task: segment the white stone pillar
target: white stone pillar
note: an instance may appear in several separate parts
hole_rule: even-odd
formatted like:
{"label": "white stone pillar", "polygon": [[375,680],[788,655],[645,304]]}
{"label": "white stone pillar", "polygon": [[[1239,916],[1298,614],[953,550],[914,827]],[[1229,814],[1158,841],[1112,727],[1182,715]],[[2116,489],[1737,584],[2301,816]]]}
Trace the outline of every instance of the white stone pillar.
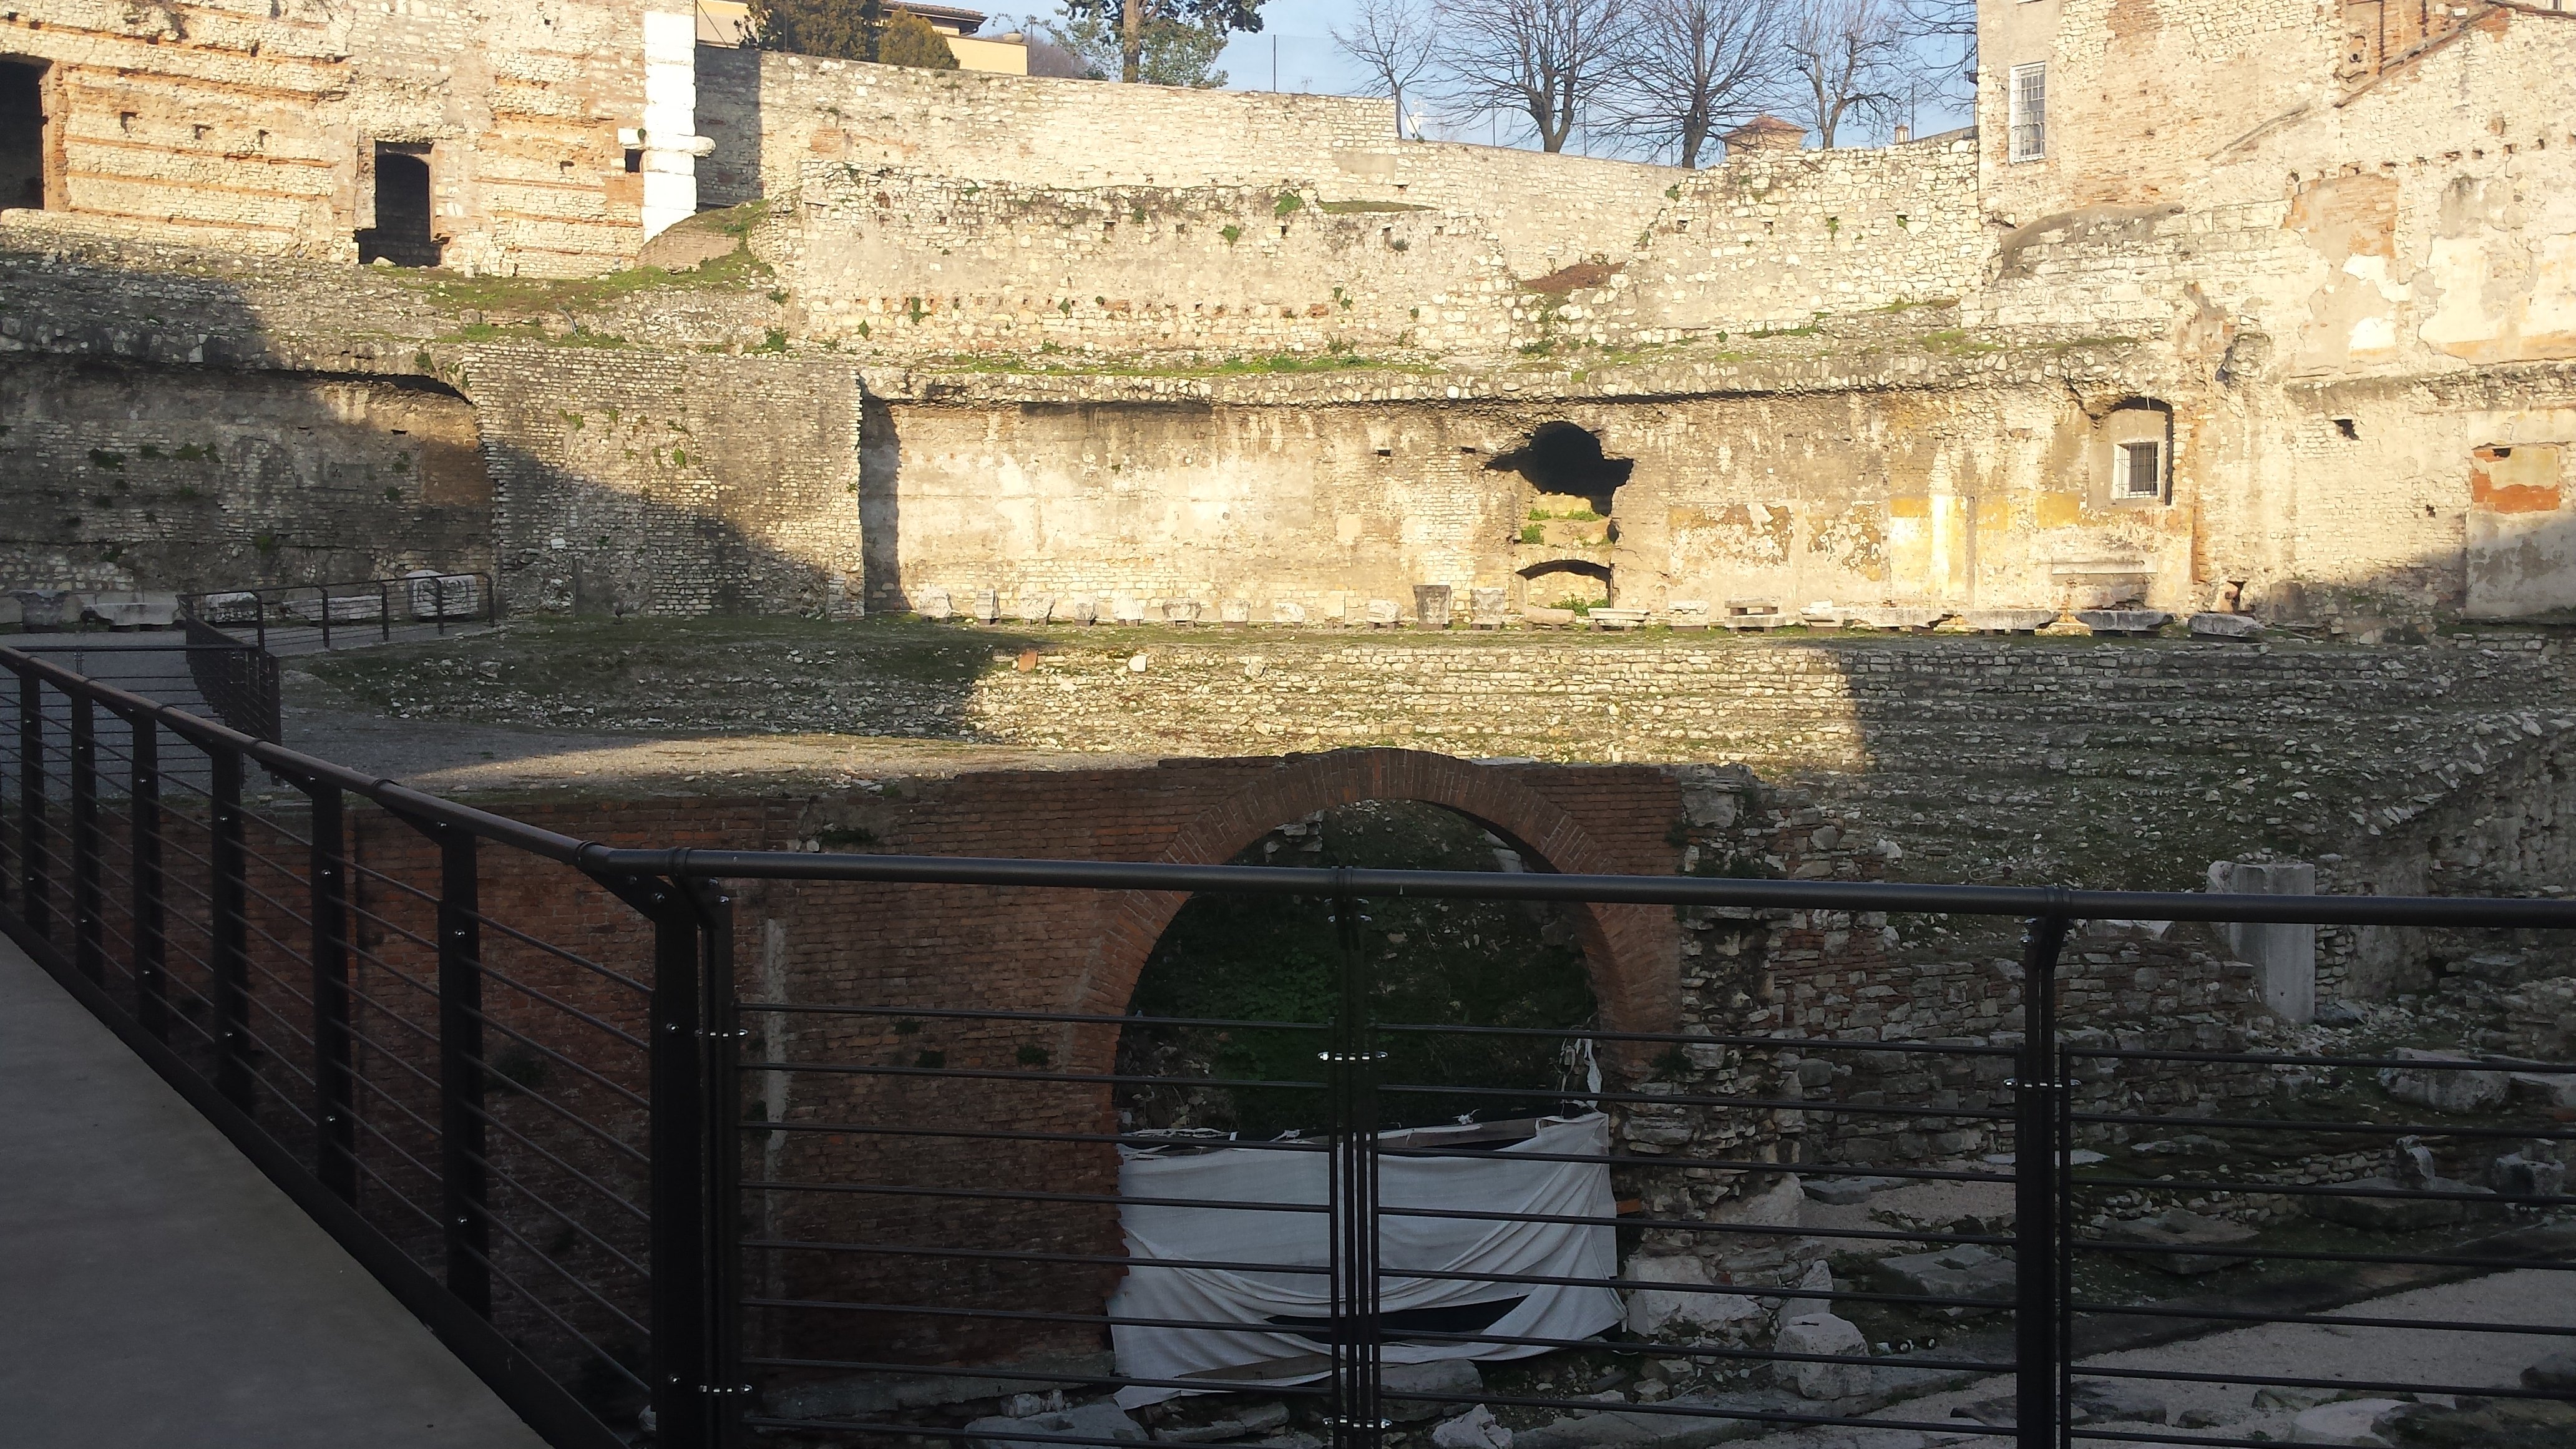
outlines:
{"label": "white stone pillar", "polygon": [[[2265,1005],[2289,1022],[2304,1024],[2314,1020],[2316,1008],[2316,926],[2311,923],[2221,923],[2217,929],[2235,956],[2255,966]],[[2315,865],[2303,862],[2246,863],[2219,861],[2208,867],[2209,888],[2213,893],[2295,895],[2314,894],[2316,881]]]}
{"label": "white stone pillar", "polygon": [[693,215],[697,208],[697,187],[694,171],[694,158],[713,149],[694,131],[696,22],[693,10],[678,13],[650,11],[644,14],[645,103],[642,124],[643,229],[648,238]]}

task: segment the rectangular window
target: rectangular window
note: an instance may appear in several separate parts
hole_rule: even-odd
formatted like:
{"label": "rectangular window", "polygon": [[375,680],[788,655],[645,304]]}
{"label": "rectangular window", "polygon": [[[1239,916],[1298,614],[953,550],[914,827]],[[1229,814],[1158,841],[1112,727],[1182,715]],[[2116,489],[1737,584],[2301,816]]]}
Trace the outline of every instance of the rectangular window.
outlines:
{"label": "rectangular window", "polygon": [[2009,75],[2009,161],[2016,162],[2039,160],[2045,155],[2045,66],[2042,62],[2012,66]]}
{"label": "rectangular window", "polygon": [[2164,450],[2161,443],[2153,441],[2121,443],[2117,449],[2112,492],[2116,499],[2161,499],[2164,495]]}

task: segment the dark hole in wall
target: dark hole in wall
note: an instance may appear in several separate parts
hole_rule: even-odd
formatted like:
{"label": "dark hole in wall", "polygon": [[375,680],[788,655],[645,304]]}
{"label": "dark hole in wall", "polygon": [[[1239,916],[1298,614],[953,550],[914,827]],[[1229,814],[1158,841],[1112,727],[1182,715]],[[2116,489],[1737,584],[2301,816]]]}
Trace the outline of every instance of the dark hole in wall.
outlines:
{"label": "dark hole in wall", "polygon": [[42,209],[46,198],[46,141],[42,86],[46,64],[8,59],[0,61],[0,207]]}
{"label": "dark hole in wall", "polygon": [[376,226],[356,232],[361,263],[372,263],[380,258],[400,267],[436,267],[441,259],[441,245],[433,238],[430,168],[424,148],[379,144],[376,156]]}
{"label": "dark hole in wall", "polygon": [[1584,497],[1595,512],[1607,518],[1612,512],[1614,491],[1628,481],[1635,465],[1632,459],[1606,457],[1598,435],[1570,422],[1549,422],[1534,429],[1525,445],[1495,457],[1486,467],[1490,470],[1517,472],[1542,493]]}

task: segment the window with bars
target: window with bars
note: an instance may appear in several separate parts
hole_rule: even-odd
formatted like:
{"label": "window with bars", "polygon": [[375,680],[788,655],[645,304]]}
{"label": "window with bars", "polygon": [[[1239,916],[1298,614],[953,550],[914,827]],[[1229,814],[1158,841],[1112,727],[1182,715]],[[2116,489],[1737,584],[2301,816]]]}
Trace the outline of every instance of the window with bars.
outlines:
{"label": "window with bars", "polygon": [[2039,160],[2045,155],[2045,63],[2030,63],[2012,67],[2009,76],[2009,161],[2016,162]]}
{"label": "window with bars", "polygon": [[2151,441],[2121,443],[2115,451],[2115,464],[2112,490],[2114,497],[2124,499],[2161,499],[2164,494],[2164,450],[2161,442]]}

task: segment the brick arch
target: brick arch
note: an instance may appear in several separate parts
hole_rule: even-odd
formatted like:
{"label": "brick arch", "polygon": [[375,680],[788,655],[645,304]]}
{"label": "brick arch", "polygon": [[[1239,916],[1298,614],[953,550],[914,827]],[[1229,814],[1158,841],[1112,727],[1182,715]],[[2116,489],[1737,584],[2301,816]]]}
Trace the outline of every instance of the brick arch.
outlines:
{"label": "brick arch", "polygon": [[[1396,749],[1362,749],[1287,758],[1275,771],[1200,813],[1180,830],[1157,859],[1182,864],[1224,864],[1274,828],[1317,812],[1370,800],[1400,800],[1434,804],[1468,817],[1508,841],[1539,871],[1569,874],[1620,874],[1652,869],[1650,863],[1618,858],[1601,846],[1562,806],[1495,768],[1433,753]],[[1677,1031],[1680,1011],[1677,932],[1670,908],[1579,903],[1569,906],[1606,1031]],[[1181,892],[1128,892],[1110,902],[1097,956],[1081,991],[1081,1012],[1123,1015],[1142,971],[1162,935],[1189,895]]]}

